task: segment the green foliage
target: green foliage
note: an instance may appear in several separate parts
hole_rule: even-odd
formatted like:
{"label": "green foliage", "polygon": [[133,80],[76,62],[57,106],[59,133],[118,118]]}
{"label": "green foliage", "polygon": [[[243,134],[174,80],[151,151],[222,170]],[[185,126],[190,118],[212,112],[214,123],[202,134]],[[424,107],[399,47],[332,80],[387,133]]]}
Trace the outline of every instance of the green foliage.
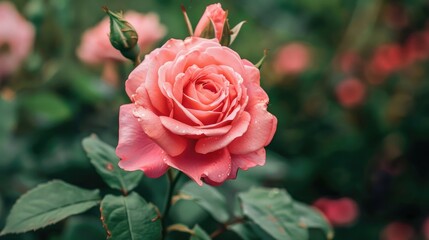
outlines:
{"label": "green foliage", "polygon": [[223,195],[222,195],[213,187],[206,185],[199,187],[194,182],[190,182],[181,188],[177,199],[182,199],[189,200],[193,201],[204,209],[211,214],[214,219],[220,222],[226,222],[230,218],[230,214],[228,213],[228,209],[226,201]]}
{"label": "green foliage", "polygon": [[21,103],[22,107],[31,117],[36,124],[43,126],[47,126],[53,124],[57,124],[70,118],[72,114],[72,110],[70,108],[64,100],[55,94],[48,92],[42,92],[44,93],[39,93],[28,95],[22,98]]}
{"label": "green foliage", "polygon": [[[333,229],[332,228],[328,223],[327,221],[319,211],[305,204],[296,201],[295,200],[293,204],[294,210],[294,215],[298,215],[300,225],[310,230],[315,230],[322,231],[325,237],[325,239],[333,239],[334,235]],[[311,231],[310,232],[310,237],[311,235]]]}
{"label": "green foliage", "polygon": [[210,236],[198,225],[197,225],[192,229],[193,233],[191,235],[190,240],[211,240]]}
{"label": "green foliage", "polygon": [[20,197],[13,207],[7,219],[6,225],[0,235],[3,235],[11,233],[21,233],[42,228],[62,220],[67,217],[83,212],[97,205],[100,199],[98,190],[90,191],[79,188],[60,181],[55,180],[38,186]]}
{"label": "green foliage", "polygon": [[72,217],[67,220],[65,224],[66,225],[61,237],[62,240],[77,240],[75,239],[84,240],[88,240],[105,239],[106,235],[104,230],[102,224],[98,218],[94,217],[89,217],[75,216],[77,217]]}
{"label": "green foliage", "polygon": [[92,163],[95,167],[97,172],[103,177],[103,179],[111,188],[119,190],[125,193],[133,189],[137,186],[143,175],[142,171],[127,172],[119,168],[118,164],[119,160],[116,156],[114,148],[103,142],[94,135],[90,135],[92,136],[86,138],[81,142],[86,152]]}
{"label": "green foliage", "polygon": [[132,192],[129,196],[118,196],[108,195],[102,200],[100,208],[103,224],[107,232],[108,237],[113,240],[150,240],[161,239],[162,232],[161,221],[157,208],[153,205],[147,202],[136,193]]}
{"label": "green foliage", "polygon": [[[254,188],[247,192],[239,194],[243,210],[243,214],[264,231],[264,233],[260,231],[256,228],[252,228],[253,232],[257,234],[260,238],[264,238],[268,233],[273,239],[296,240],[308,240],[310,237],[308,229],[313,228],[319,229],[326,232],[325,239],[333,239],[333,234],[332,230],[323,217],[316,211],[300,203],[294,202],[286,191],[275,188],[271,189],[263,188]],[[238,233],[248,239],[250,239],[251,234],[246,232],[250,228],[245,225],[233,229]]]}

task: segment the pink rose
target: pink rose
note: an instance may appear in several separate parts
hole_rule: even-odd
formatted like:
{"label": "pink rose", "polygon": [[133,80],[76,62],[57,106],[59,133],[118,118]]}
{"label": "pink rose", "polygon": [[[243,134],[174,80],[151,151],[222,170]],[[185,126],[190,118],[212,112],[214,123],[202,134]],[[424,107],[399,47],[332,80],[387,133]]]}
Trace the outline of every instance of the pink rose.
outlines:
{"label": "pink rose", "polygon": [[35,34],[34,26],[20,15],[12,4],[8,2],[0,2],[0,14],[1,18],[0,25],[0,79],[16,71],[32,50]]}
{"label": "pink rose", "polygon": [[[104,63],[108,61],[127,61],[127,59],[121,55],[121,53],[111,45],[109,38],[110,29],[109,20],[106,16],[99,24],[85,32],[82,37],[81,43],[77,50],[78,57],[84,62],[90,64],[97,64]],[[153,13],[143,14],[131,11],[125,13],[124,18],[133,25],[138,35],[138,44],[142,51],[148,51],[153,44],[165,36],[166,32],[166,28],[160,23],[157,15]]]}
{"label": "pink rose", "polygon": [[414,239],[415,232],[413,228],[413,227],[408,224],[400,222],[392,222],[384,228],[381,234],[381,239],[384,240],[410,240]]}
{"label": "pink rose", "polygon": [[340,226],[349,225],[354,222],[357,218],[359,210],[356,203],[353,199],[347,198],[336,199],[320,198],[312,205],[321,211],[329,222],[334,226]]}
{"label": "pink rose", "polygon": [[345,107],[352,107],[356,106],[360,104],[364,101],[366,89],[364,84],[360,81],[354,78],[350,78],[342,81],[336,86],[335,91],[337,98],[341,105]]}
{"label": "pink rose", "polygon": [[220,3],[218,3],[207,6],[205,11],[195,29],[194,36],[197,37],[201,37],[203,30],[207,28],[210,23],[214,26],[215,37],[220,41],[221,40],[224,26],[226,24],[227,18],[227,14],[222,8]]}
{"label": "pink rose", "polygon": [[[403,51],[401,45],[394,43],[396,44],[386,44],[381,46],[376,49],[372,58],[370,62],[370,70],[377,75],[382,77],[378,79],[383,79],[383,77],[387,76],[394,72],[398,70],[403,66],[404,60]],[[379,82],[374,82],[375,84]],[[383,80],[378,80],[381,81]]]}
{"label": "pink rose", "polygon": [[274,70],[279,74],[296,75],[301,73],[309,67],[311,58],[311,53],[307,46],[301,43],[291,43],[282,47],[278,52],[274,62]]}
{"label": "pink rose", "polygon": [[226,180],[236,178],[238,169],[246,170],[257,165],[265,165],[265,147],[269,144],[275,132],[277,119],[267,111],[268,96],[260,86],[260,71],[248,61],[240,58],[238,54],[229,48],[221,46],[216,39],[190,37],[185,40],[172,39],[146,56],[143,62],[131,73],[126,83],[126,91],[133,103],[121,106],[119,120],[119,141],[116,152],[121,160],[119,166],[127,171],[142,170],[149,177],[156,178],[164,174],[170,166],[183,172],[200,185],[202,185],[202,180],[213,185],[220,184]]}

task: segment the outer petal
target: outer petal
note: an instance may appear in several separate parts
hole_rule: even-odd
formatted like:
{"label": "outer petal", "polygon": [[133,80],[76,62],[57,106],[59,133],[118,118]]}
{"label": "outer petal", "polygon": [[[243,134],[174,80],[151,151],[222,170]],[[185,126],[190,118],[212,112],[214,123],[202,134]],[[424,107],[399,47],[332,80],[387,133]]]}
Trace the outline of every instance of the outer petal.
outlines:
{"label": "outer petal", "polygon": [[130,74],[128,78],[125,83],[126,92],[130,99],[133,100],[133,95],[136,94],[137,89],[144,83],[148,70],[148,64],[142,63],[133,70]]}
{"label": "outer petal", "polygon": [[245,83],[255,83],[258,85],[260,85],[260,73],[259,69],[255,67],[252,63],[245,59],[243,59],[242,62],[243,62],[246,74]]}
{"label": "outer petal", "polygon": [[260,103],[254,106],[248,111],[252,118],[247,131],[244,135],[234,140],[228,147],[228,148],[232,154],[246,154],[260,149],[269,144],[273,137],[276,129],[277,123],[277,118],[271,114],[266,110],[266,104]]}
{"label": "outer petal", "polygon": [[258,150],[257,151],[246,154],[238,155],[231,155],[232,161],[232,167],[231,174],[228,179],[235,179],[237,175],[238,169],[247,170],[250,168],[257,166],[262,166],[265,164],[266,158],[266,152],[264,148],[262,148]]}
{"label": "outer petal", "polygon": [[119,166],[125,170],[129,171],[142,170],[148,177],[155,178],[162,176],[168,170],[168,165],[164,163],[163,159],[167,157],[165,152],[144,133],[136,118],[133,116],[132,109],[134,108],[133,104],[122,105],[120,109],[119,126],[119,141],[116,150],[116,154],[120,159]]}
{"label": "outer petal", "polygon": [[167,159],[166,162],[169,165],[181,171],[187,175],[198,184],[203,185],[202,178],[211,180],[207,183],[214,185],[219,184],[226,180],[229,176],[231,172],[231,157],[227,149],[225,148],[215,152],[207,154],[199,154],[194,151],[194,146],[190,145],[184,153],[178,156]]}
{"label": "outer petal", "polygon": [[222,136],[218,136],[203,138],[198,140],[194,150],[199,153],[205,154],[216,151],[227,146],[235,139],[243,135],[248,129],[249,123],[251,119],[250,114],[244,112],[234,121],[233,121],[231,130],[226,134]]}
{"label": "outer petal", "polygon": [[142,107],[134,108],[133,114],[137,119],[147,136],[151,138],[155,142],[166,152],[171,156],[176,156],[181,154],[185,149],[187,145],[187,140],[179,136],[173,134],[165,129],[162,124],[159,117],[149,110]]}

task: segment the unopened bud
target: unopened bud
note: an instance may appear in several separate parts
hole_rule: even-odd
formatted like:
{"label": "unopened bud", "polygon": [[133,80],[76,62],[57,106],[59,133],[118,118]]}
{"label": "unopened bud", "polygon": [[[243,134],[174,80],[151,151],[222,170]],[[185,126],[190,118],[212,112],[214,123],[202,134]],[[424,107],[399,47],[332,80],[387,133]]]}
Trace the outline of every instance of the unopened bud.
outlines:
{"label": "unopened bud", "polygon": [[122,12],[116,13],[110,11],[107,7],[103,7],[103,9],[110,18],[110,33],[109,38],[112,46],[121,52],[123,56],[135,62],[139,57],[140,49],[138,45],[138,35],[136,31],[132,25],[124,19]]}

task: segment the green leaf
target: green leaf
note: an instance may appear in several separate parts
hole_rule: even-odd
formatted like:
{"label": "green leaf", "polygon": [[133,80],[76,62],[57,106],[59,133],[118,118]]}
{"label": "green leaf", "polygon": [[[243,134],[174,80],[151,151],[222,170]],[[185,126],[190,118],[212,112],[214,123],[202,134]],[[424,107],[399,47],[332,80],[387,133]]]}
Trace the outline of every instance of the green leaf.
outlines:
{"label": "green leaf", "polygon": [[201,33],[202,34],[198,37],[205,38],[209,39],[216,38],[216,35],[214,23],[210,20],[210,21],[205,27]]}
{"label": "green leaf", "polygon": [[160,219],[157,208],[152,204],[148,203],[136,193],[132,192],[129,196],[119,196],[107,195],[101,203],[101,217],[109,238],[116,240],[145,240],[143,239],[152,240],[161,239],[162,235],[162,228]]}
{"label": "green leaf", "polygon": [[45,227],[55,223],[69,216],[81,213],[89,209],[98,204],[100,198],[98,190],[91,191],[82,189],[68,184],[61,181],[56,180],[40,185],[21,196],[12,208],[6,222],[6,226],[0,234],[0,236],[11,233],[20,233]]}
{"label": "green leaf", "polygon": [[250,219],[267,233],[275,239],[288,240],[308,240],[308,230],[299,225],[298,219],[294,212],[293,201],[289,195],[285,190],[261,188],[254,188],[247,192],[239,194],[239,198],[241,201],[244,215]]}
{"label": "green leaf", "polygon": [[46,126],[64,121],[68,119],[72,116],[72,110],[65,101],[58,96],[51,93],[46,92],[44,93],[39,93],[24,97],[22,101],[22,106],[30,116],[35,123],[36,121],[39,125]]}
{"label": "green leaf", "polygon": [[126,194],[137,186],[143,175],[142,171],[127,172],[119,168],[118,164],[119,160],[116,155],[114,148],[105,143],[98,139],[96,135],[92,135],[89,137],[85,138],[82,142],[83,147],[85,150],[91,162],[95,167],[98,173],[111,188],[120,190]]}
{"label": "green leaf", "polygon": [[232,29],[231,28],[230,35],[230,43],[229,43],[230,45],[234,42],[238,35],[242,27],[246,22],[247,21],[243,21],[239,23]]}
{"label": "green leaf", "polygon": [[222,223],[223,223],[229,220],[230,216],[227,210],[227,204],[225,198],[214,188],[210,186],[206,185],[202,186],[197,186],[194,182],[189,182],[179,191],[179,195],[183,196],[179,199],[184,199],[193,201],[204,209],[211,214],[214,219]]}
{"label": "green leaf", "polygon": [[[252,226],[248,223],[243,223],[241,224],[235,224],[229,227],[228,229],[233,231],[243,240],[258,240],[262,238],[259,235],[255,234],[254,228],[258,226]],[[267,239],[265,238],[264,238],[262,239]]]}
{"label": "green leaf", "polygon": [[256,65],[254,66],[260,70],[261,69],[264,62],[267,56],[267,50],[264,50],[264,54],[262,58],[258,61],[258,63],[254,64]]}
{"label": "green leaf", "polygon": [[80,240],[84,240],[105,239],[105,232],[103,228],[102,224],[98,218],[94,217],[90,217],[76,216],[77,217],[72,217],[68,219],[65,225],[65,228],[62,234],[60,239],[65,240],[74,240],[78,239]]}
{"label": "green leaf", "polygon": [[196,226],[192,229],[193,233],[190,238],[190,240],[211,240],[210,236],[200,227],[198,226],[200,225],[194,225]]}
{"label": "green leaf", "polygon": [[298,217],[300,222],[300,225],[310,229],[315,229],[323,231],[325,235],[326,239],[333,239],[334,233],[332,228],[321,213],[317,210],[309,206],[299,202],[294,202],[294,209],[295,213]]}

